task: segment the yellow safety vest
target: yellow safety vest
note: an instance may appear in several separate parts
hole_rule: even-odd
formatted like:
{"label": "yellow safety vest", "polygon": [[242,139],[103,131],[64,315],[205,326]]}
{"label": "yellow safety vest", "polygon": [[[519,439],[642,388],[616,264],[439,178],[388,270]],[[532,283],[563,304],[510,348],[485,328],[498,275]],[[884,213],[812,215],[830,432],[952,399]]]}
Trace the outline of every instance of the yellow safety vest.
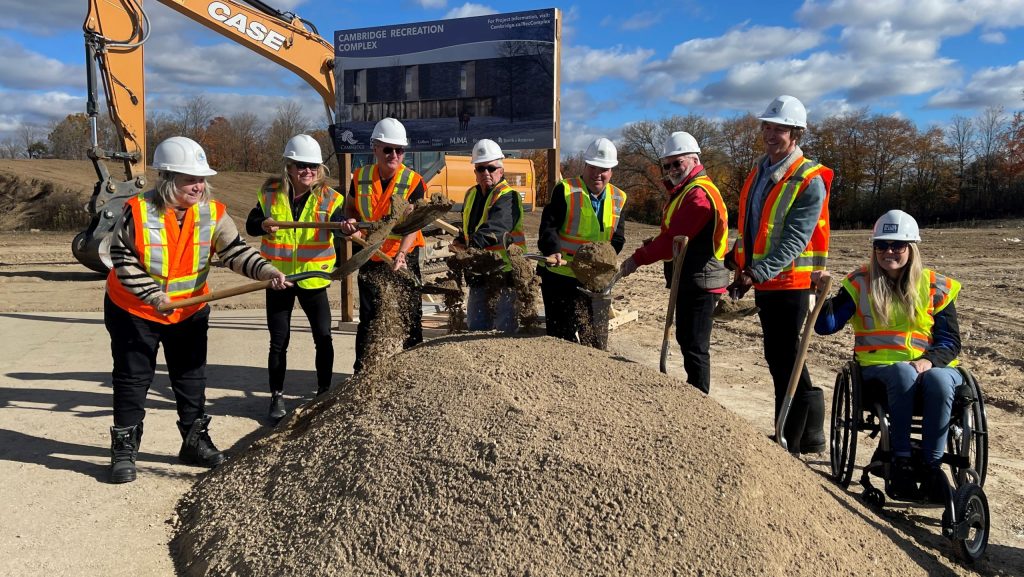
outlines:
{"label": "yellow safety vest", "polygon": [[[526,246],[523,224],[524,211],[519,193],[510,187],[506,181],[503,179],[493,186],[486,199],[486,203],[481,218],[471,231],[469,220],[480,186],[475,186],[467,190],[463,205],[462,216],[462,229],[467,241],[470,235],[478,230],[487,220],[489,212],[501,197],[507,194],[514,195],[518,212],[515,224],[509,234],[514,244],[522,247]],[[499,244],[483,247],[487,250],[500,252],[504,265],[503,269],[506,273],[512,270],[511,261],[503,244],[499,240]]]}
{"label": "yellow safety vest", "polygon": [[[332,232],[326,229],[297,228],[279,230],[275,233],[262,236],[260,251],[278,270],[287,275],[313,271],[330,272],[335,266],[336,258]],[[310,190],[302,212],[296,219],[300,222],[329,222],[331,215],[343,204],[343,197],[335,190],[322,184],[317,190]],[[258,200],[263,214],[272,219],[282,221],[292,221],[291,201],[280,179],[269,183],[260,190]],[[304,289],[315,289],[330,286],[331,280],[321,278],[310,278],[298,281],[298,286]]]}
{"label": "yellow safety vest", "polygon": [[[565,262],[571,263],[577,250],[585,244],[610,241],[621,217],[623,208],[627,199],[626,192],[610,184],[606,185],[606,196],[602,206],[602,215],[596,214],[591,203],[589,192],[581,177],[566,179],[561,182],[565,198],[566,212],[565,220],[559,231],[559,249]],[[551,272],[575,278],[575,274],[568,265],[546,268]]]}
{"label": "yellow safety vest", "polygon": [[[715,210],[715,225],[712,237],[714,258],[719,262],[723,261],[728,248],[728,214],[726,206],[720,192],[708,176],[704,175],[696,178],[686,185],[682,191],[669,203],[665,210],[662,225],[662,231],[670,230],[671,220],[682,201],[692,189],[701,187],[707,194]],[[673,259],[669,258],[664,260],[668,261]]]}
{"label": "yellow safety vest", "polygon": [[[932,329],[934,325],[934,316],[956,299],[961,287],[959,282],[929,269],[923,271],[917,288],[921,297],[916,314],[916,321],[912,326],[903,311],[896,311],[896,317],[886,326],[879,326],[874,317],[871,301],[869,274],[866,266],[861,268],[843,279],[843,285],[852,297],[856,305],[856,312],[851,321],[855,336],[855,357],[861,366],[885,365],[914,360],[922,356],[932,344]],[[955,360],[948,365],[954,366],[959,362]]]}

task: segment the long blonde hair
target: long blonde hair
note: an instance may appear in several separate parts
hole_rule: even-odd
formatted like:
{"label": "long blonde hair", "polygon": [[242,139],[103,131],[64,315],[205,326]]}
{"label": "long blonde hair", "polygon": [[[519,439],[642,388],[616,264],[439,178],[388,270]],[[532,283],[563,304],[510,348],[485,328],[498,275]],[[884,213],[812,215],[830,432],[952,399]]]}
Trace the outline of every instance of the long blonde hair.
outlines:
{"label": "long blonde hair", "polygon": [[870,259],[869,274],[872,313],[880,326],[888,325],[901,311],[912,325],[915,321],[922,297],[917,289],[923,273],[920,252],[916,243],[910,242],[908,249],[908,262],[901,270],[898,278],[892,279],[880,268],[873,246]]}
{"label": "long blonde hair", "polygon": [[[170,171],[159,171],[159,179],[155,187],[157,193],[154,197],[152,201],[153,206],[157,213],[162,213],[166,210],[175,206],[175,201],[177,194],[177,190],[174,181],[178,173]],[[212,193],[212,186],[208,179],[204,178],[205,188],[198,204],[205,204],[210,200]]]}
{"label": "long blonde hair", "polygon": [[[317,169],[316,176],[314,180],[310,185],[309,191],[314,193],[320,189],[324,184],[327,176],[326,166],[321,163]],[[292,185],[288,171],[288,166],[294,163],[294,161],[286,159],[283,169],[282,180],[283,191],[291,197],[292,189]]]}

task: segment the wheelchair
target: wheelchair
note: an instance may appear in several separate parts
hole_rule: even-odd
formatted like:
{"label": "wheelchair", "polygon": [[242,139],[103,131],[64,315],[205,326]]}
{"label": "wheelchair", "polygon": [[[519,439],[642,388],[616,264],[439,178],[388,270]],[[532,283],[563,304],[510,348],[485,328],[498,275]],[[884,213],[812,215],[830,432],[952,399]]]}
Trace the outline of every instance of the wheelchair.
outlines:
{"label": "wheelchair", "polygon": [[[941,461],[949,470],[945,503],[941,524],[942,535],[952,541],[959,557],[971,564],[983,555],[988,543],[990,520],[988,502],[983,490],[987,471],[988,457],[987,422],[982,392],[976,380],[968,370],[957,366],[965,381],[955,391],[946,449]],[[837,374],[832,402],[830,442],[831,477],[844,489],[848,488],[854,473],[859,432],[873,439],[879,437],[878,446],[867,465],[863,467],[860,483],[864,489],[862,497],[868,504],[883,507],[887,496],[894,499],[890,487],[891,460],[887,394],[883,383],[875,381],[864,382],[857,361],[849,361]],[[922,425],[920,408],[916,403],[911,426],[912,459],[919,463]],[[872,485],[871,475],[884,479],[884,492]]]}

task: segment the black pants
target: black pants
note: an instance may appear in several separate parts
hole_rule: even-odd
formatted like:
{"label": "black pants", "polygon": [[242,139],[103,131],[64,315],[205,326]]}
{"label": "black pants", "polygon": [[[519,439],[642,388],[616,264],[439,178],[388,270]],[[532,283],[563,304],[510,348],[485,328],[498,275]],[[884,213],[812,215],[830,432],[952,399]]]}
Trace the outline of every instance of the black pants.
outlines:
{"label": "black pants", "polygon": [[588,329],[593,325],[594,313],[591,299],[577,288],[582,286],[576,278],[551,272],[543,267],[538,267],[538,273],[541,279],[541,290],[545,312],[546,335],[551,336],[601,349],[605,348],[606,343],[601,343],[600,331]]}
{"label": "black pants", "polygon": [[691,289],[680,288],[677,296],[675,316],[676,332],[676,339],[682,351],[684,369],[687,375],[687,382],[706,394],[710,392],[711,374],[710,351],[710,340],[713,324],[713,312],[721,295],[695,288]]}
{"label": "black pants", "polygon": [[179,420],[184,426],[189,426],[204,413],[206,380],[207,342],[210,308],[205,307],[193,315],[175,324],[166,325],[137,317],[113,303],[108,297],[104,298],[104,322],[111,339],[114,425],[119,426],[133,426],[143,421],[145,414],[144,403],[155,373],[157,354],[161,343],[164,347],[164,353]]}
{"label": "black pants", "polygon": [[[775,413],[777,417],[786,392],[793,367],[797,358],[802,329],[809,307],[810,289],[795,289],[797,290],[755,291],[755,303],[759,308],[759,314],[763,335],[764,356],[773,379],[775,391]],[[813,386],[805,363],[802,370],[795,396],[800,397],[799,392],[809,392]]]}
{"label": "black pants", "polygon": [[283,290],[266,290],[266,306],[267,322],[270,333],[270,344],[268,360],[269,384],[271,392],[283,392],[287,366],[287,351],[290,340],[290,324],[296,298],[310,323],[315,349],[315,362],[318,390],[330,387],[333,373],[334,353],[331,330],[331,311],[326,288],[304,289],[294,286]]}
{"label": "black pants", "polygon": [[[396,273],[390,271],[391,266],[384,262],[372,260],[360,267],[358,278],[359,306],[359,321],[356,334],[354,372],[358,373],[363,369],[371,323],[378,317],[380,308],[385,304],[381,302],[382,297],[379,285],[369,279],[374,278],[389,278],[401,285],[401,301],[399,305],[404,312],[403,317],[409,319],[408,333],[403,343],[404,350],[423,342],[422,321],[422,298],[420,290],[401,272]],[[416,279],[421,279],[419,261],[419,247],[408,254],[406,260],[409,271]]]}

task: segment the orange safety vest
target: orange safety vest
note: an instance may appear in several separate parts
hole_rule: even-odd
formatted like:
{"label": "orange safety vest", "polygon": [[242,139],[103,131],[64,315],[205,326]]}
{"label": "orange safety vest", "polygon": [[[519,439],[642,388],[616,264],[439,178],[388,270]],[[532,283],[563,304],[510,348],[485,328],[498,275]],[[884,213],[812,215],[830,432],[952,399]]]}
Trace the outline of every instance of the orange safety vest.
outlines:
{"label": "orange safety vest", "polygon": [[[419,174],[402,164],[393,176],[386,190],[383,190],[377,164],[372,164],[359,167],[353,175],[355,186],[355,208],[361,221],[366,222],[376,222],[389,214],[391,210],[391,199],[393,194],[400,194],[402,198],[408,200],[415,189],[423,182]],[[387,237],[380,250],[393,259],[398,253],[402,236],[392,234]],[[417,231],[415,241],[410,249],[426,245],[421,231]],[[374,254],[371,260],[380,261],[384,260]]]}
{"label": "orange safety vest", "polygon": [[[485,200],[486,204],[481,217],[475,228],[470,230],[469,219],[479,191],[479,186],[475,186],[468,189],[464,200],[462,214],[462,226],[463,234],[468,241],[469,236],[484,224],[490,211],[500,198],[507,193],[515,196],[518,213],[515,225],[509,233],[513,244],[526,248],[526,244],[523,226],[523,209],[520,195],[503,179],[493,186]],[[490,251],[499,251],[505,263],[503,268],[505,272],[511,271],[511,261],[500,238],[498,244],[489,246],[483,248]]]}
{"label": "orange safety vest", "polygon": [[623,208],[627,199],[626,192],[610,184],[606,185],[606,198],[602,205],[602,214],[596,214],[591,203],[589,192],[581,177],[562,180],[566,209],[565,221],[559,231],[559,249],[567,265],[553,267],[547,266],[548,271],[575,278],[575,274],[567,263],[571,263],[577,250],[585,244],[610,241],[621,217]]}
{"label": "orange safety vest", "polygon": [[[830,229],[828,204],[833,175],[832,170],[803,156],[795,161],[783,177],[770,191],[761,210],[760,224],[753,245],[752,262],[760,261],[783,239],[785,218],[798,196],[805,191],[811,180],[818,175],[823,179],[826,192],[820,215],[808,245],[801,254],[775,277],[763,283],[754,283],[757,290],[784,290],[809,288],[811,271],[824,270],[827,263]],[[748,196],[757,174],[756,166],[748,175],[740,194],[738,227],[739,237],[736,243],[735,260],[740,269],[746,266],[746,259],[743,236],[745,229]]]}
{"label": "orange safety vest", "polygon": [[[922,356],[933,343],[932,332],[935,316],[956,299],[961,287],[959,282],[929,269],[924,269],[917,288],[920,297],[915,322],[912,326],[906,315],[900,310],[887,326],[878,326],[873,313],[868,268],[863,266],[859,270],[852,273],[843,280],[843,285],[850,294],[856,305],[856,312],[851,321],[855,336],[855,357],[861,366],[885,365],[914,360]],[[948,366],[955,366],[959,363],[955,359]]]}
{"label": "orange safety vest", "polygon": [[[172,302],[206,294],[210,291],[207,284],[211,258],[214,252],[213,241],[216,225],[226,213],[224,205],[216,200],[194,205],[187,210],[180,229],[174,211],[169,208],[159,215],[153,208],[152,200],[157,192],[149,191],[126,201],[126,205],[131,208],[132,221],[129,226],[133,226],[135,251],[139,255],[141,266],[169,297]],[[174,324],[191,316],[207,305],[203,303],[177,309],[166,315],[161,314],[152,306],[145,303],[123,286],[112,268],[107,277],[106,292],[113,302],[133,315],[162,324]]]}
{"label": "orange safety vest", "polygon": [[[661,229],[663,233],[667,233],[670,229],[671,220],[683,200],[691,190],[699,187],[705,191],[715,210],[715,224],[712,239],[713,256],[719,262],[723,261],[728,248],[728,215],[726,206],[720,192],[708,176],[704,175],[691,180],[684,188],[666,207],[663,214]],[[671,261],[670,257],[664,261]]]}
{"label": "orange safety vest", "polygon": [[[329,272],[334,269],[336,258],[331,231],[325,229],[298,228],[294,229],[280,229],[277,233],[262,235],[260,252],[280,271],[287,275],[311,271]],[[309,191],[302,213],[298,217],[299,222],[328,222],[332,214],[341,206],[343,199],[336,191],[323,184],[319,189]],[[280,180],[274,180],[259,190],[258,201],[264,215],[279,221],[288,221],[293,218],[290,200]],[[329,279],[314,278],[297,281],[300,287],[306,289],[324,288],[332,283]]]}

